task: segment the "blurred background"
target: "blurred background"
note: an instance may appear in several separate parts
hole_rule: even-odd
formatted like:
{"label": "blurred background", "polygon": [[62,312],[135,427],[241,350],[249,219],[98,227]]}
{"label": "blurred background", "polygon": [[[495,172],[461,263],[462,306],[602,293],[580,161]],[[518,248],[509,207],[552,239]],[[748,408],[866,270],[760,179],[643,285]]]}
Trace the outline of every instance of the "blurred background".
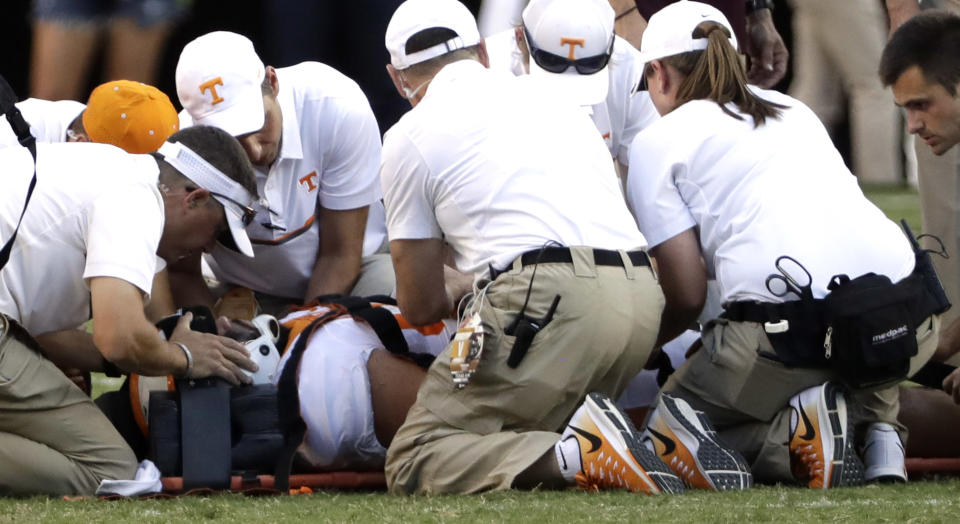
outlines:
{"label": "blurred background", "polygon": [[[383,67],[389,60],[382,40],[388,20],[401,0],[140,0],[146,8],[123,27],[113,23],[102,24],[95,30],[79,28],[74,24],[59,24],[53,14],[37,23],[35,13],[72,9],[81,4],[122,9],[135,0],[4,0],[5,12],[0,22],[4,53],[0,53],[0,71],[21,98],[72,99],[84,102],[92,88],[105,81],[122,78],[147,82],[166,92],[179,111],[174,82],[174,71],[181,47],[197,36],[213,30],[230,30],[250,37],[265,64],[281,67],[312,59],[332,66],[358,82],[370,100],[383,132],[409,107],[396,93]],[[840,105],[833,109],[828,126],[840,151],[849,161],[851,140],[846,97],[841,84]],[[792,7],[811,0],[775,0],[774,22],[791,53],[791,62],[796,58]],[[786,93],[791,89],[793,67],[775,88]],[[894,185],[905,184],[903,164],[910,159],[900,158]],[[477,15],[483,1],[494,3],[498,0],[462,0]],[[826,69],[821,75],[828,79],[838,75]],[[881,6],[884,0],[870,0]],[[825,0],[840,3],[852,0]]]}

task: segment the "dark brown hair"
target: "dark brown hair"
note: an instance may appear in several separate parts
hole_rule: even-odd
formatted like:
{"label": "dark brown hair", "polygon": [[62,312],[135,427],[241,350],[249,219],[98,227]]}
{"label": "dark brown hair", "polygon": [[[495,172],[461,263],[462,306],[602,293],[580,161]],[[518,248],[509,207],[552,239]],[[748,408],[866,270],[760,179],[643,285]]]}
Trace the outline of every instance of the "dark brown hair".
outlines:
{"label": "dark brown hair", "polygon": [[[254,170],[243,148],[237,140],[228,133],[218,128],[210,126],[192,126],[177,132],[170,136],[167,141],[174,143],[180,142],[230,178],[240,184],[253,196],[257,196],[257,188]],[[161,182],[169,183],[163,177],[164,173],[161,173]]]}
{"label": "dark brown hair", "polygon": [[880,61],[879,74],[884,85],[893,85],[906,70],[915,65],[919,67],[926,79],[935,81],[941,85],[954,97],[957,93],[957,86],[960,81],[960,17],[950,12],[941,10],[930,10],[912,17],[895,32],[885,47]]}

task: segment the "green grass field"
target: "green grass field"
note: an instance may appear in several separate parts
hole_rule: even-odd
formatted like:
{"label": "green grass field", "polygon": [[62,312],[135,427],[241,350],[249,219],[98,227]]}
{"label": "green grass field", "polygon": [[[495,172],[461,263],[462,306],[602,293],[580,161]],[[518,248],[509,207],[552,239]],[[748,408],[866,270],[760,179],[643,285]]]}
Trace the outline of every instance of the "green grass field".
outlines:
{"label": "green grass field", "polygon": [[[331,521],[336,522],[439,522],[458,521],[499,522],[592,521],[615,522],[813,522],[836,521],[875,522],[956,522],[960,513],[960,479],[917,479],[906,486],[871,486],[819,492],[794,487],[764,486],[745,492],[720,494],[695,492],[677,496],[647,497],[627,493],[539,492],[513,492],[471,496],[415,497],[393,497],[380,493],[321,492],[316,494],[287,497],[246,497],[234,494],[167,500],[103,501],[66,501],[44,498],[20,499],[0,499],[0,522],[167,522],[198,521],[265,522]],[[920,215],[915,190],[869,188],[867,194],[893,219],[906,218],[915,232],[920,232]],[[120,383],[97,377],[95,391],[105,391],[116,387]]]}

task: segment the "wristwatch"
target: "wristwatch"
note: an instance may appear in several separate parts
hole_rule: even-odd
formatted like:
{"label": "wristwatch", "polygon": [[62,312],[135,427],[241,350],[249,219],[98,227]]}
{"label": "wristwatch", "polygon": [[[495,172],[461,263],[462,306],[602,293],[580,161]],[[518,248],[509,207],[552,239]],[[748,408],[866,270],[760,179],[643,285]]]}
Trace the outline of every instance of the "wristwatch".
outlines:
{"label": "wristwatch", "polygon": [[745,11],[748,15],[758,10],[763,9],[769,9],[772,11],[774,6],[773,4],[773,0],[745,0]]}

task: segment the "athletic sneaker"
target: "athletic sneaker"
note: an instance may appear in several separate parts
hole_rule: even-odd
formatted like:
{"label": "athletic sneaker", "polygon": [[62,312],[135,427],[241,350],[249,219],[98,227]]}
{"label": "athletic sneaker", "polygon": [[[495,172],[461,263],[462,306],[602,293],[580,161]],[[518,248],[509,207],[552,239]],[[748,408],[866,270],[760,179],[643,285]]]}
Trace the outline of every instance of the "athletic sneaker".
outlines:
{"label": "athletic sneaker", "polygon": [[865,481],[870,482],[907,482],[907,477],[905,466],[905,454],[903,445],[895,428],[891,424],[878,422],[870,425],[868,429],[863,452],[865,467]]}
{"label": "athletic sneaker", "polygon": [[823,489],[863,484],[863,465],[853,448],[853,436],[848,421],[846,403],[840,385],[828,382],[822,385],[809,388],[791,398],[788,404],[792,409],[789,447],[794,478],[806,480],[810,488]]}
{"label": "athletic sneaker", "polygon": [[649,494],[679,493],[684,490],[682,481],[653,453],[642,445],[639,434],[627,415],[620,410],[610,398],[598,393],[591,393],[573,415],[561,437],[561,445],[569,439],[576,439],[579,446],[580,470],[573,478],[581,488],[593,490],[606,489],[622,489]]}
{"label": "athletic sneaker", "polygon": [[690,488],[718,491],[749,489],[752,485],[752,475],[745,461],[740,453],[721,442],[705,414],[695,410],[683,399],[663,393],[649,419],[642,439]]}

